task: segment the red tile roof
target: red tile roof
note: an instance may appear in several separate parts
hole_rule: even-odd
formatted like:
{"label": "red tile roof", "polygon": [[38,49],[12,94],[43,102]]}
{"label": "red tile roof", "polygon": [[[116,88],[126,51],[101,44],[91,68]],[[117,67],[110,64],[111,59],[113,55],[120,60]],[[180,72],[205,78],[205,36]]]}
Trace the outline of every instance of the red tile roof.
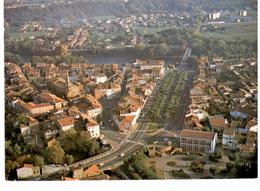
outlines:
{"label": "red tile roof", "polygon": [[219,116],[215,116],[209,117],[209,122],[212,127],[225,127],[226,126],[225,123],[225,118],[221,115],[217,115]]}
{"label": "red tile roof", "polygon": [[24,164],[24,168],[31,168],[32,170],[33,166],[32,164],[31,164]]}
{"label": "red tile roof", "polygon": [[74,118],[70,117],[65,117],[67,118],[64,118],[57,120],[58,124],[62,127],[64,127],[69,126],[74,124]]}
{"label": "red tile roof", "polygon": [[101,173],[101,172],[95,164],[93,165],[86,170],[84,172],[85,175],[88,176],[93,176]]}

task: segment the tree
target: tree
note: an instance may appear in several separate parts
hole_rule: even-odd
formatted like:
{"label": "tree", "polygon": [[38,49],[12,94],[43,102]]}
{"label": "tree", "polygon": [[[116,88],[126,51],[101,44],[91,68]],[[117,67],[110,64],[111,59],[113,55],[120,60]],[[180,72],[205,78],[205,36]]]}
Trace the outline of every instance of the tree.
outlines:
{"label": "tree", "polygon": [[210,171],[214,176],[216,174],[217,168],[215,167],[210,167]]}
{"label": "tree", "polygon": [[42,63],[43,61],[41,57],[37,56],[32,56],[32,57],[31,61],[33,65],[36,65],[38,63]]}
{"label": "tree", "polygon": [[159,45],[159,49],[160,53],[164,56],[165,55],[169,52],[169,48],[167,44],[165,43],[160,43]]}
{"label": "tree", "polygon": [[68,164],[69,165],[73,163],[74,159],[72,155],[70,155],[66,154],[64,159],[64,163]]}
{"label": "tree", "polygon": [[232,162],[228,162],[227,161],[226,166],[227,171],[230,171],[233,167],[234,166]]}
{"label": "tree", "polygon": [[35,155],[32,157],[33,163],[35,166],[40,166],[41,168],[44,164],[44,158],[43,157],[38,155]]}
{"label": "tree", "polygon": [[46,160],[48,164],[62,164],[64,159],[65,152],[64,151],[60,146],[59,144],[55,144],[55,145],[49,147],[45,150],[44,154],[45,160]]}
{"label": "tree", "polygon": [[67,153],[71,153],[75,151],[76,149],[77,151],[77,143],[78,139],[77,132],[73,129],[71,129],[65,132],[61,132],[59,139],[59,142],[61,146],[64,150]]}
{"label": "tree", "polygon": [[219,150],[209,156],[209,159],[214,162],[216,162],[222,158],[222,152],[223,151]]}
{"label": "tree", "polygon": [[22,113],[23,114],[19,114],[17,118],[19,124],[27,124],[27,120],[26,115]]}

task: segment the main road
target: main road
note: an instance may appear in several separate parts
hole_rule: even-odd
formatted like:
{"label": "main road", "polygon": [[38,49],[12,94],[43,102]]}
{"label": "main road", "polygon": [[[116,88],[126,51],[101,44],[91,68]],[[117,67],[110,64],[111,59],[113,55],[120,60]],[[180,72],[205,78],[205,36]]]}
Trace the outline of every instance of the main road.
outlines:
{"label": "main road", "polygon": [[[123,160],[130,156],[135,152],[144,146],[145,146],[148,141],[150,141],[159,136],[164,136],[166,132],[159,132],[150,137],[145,136],[144,132],[148,124],[141,122],[138,127],[137,130],[132,133],[121,142],[118,147],[112,148],[111,150],[96,156],[80,161],[66,167],[63,167],[56,171],[50,174],[46,175],[41,175],[34,177],[28,180],[55,180],[60,179],[60,177],[66,175],[71,171],[76,168],[80,167],[85,168],[90,166],[93,164],[104,164],[100,166],[100,170],[105,170],[114,168],[119,165],[122,164]],[[183,94],[182,98],[179,105],[175,116],[173,120],[169,122],[165,129],[171,131],[181,130],[182,126],[187,105],[189,99],[188,94],[190,88],[193,80],[194,72],[189,72],[188,79],[185,83]],[[191,53],[191,48],[187,48],[183,57],[181,64],[177,67],[177,71],[183,72],[188,70],[187,63],[188,58]]]}

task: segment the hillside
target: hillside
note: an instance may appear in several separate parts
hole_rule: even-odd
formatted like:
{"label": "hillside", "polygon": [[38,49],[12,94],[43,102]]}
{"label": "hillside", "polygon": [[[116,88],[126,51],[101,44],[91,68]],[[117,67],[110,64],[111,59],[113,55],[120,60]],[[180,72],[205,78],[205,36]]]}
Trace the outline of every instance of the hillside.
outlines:
{"label": "hillside", "polygon": [[22,23],[29,21],[35,20],[40,21],[45,23],[49,23],[58,24],[62,20],[68,20],[79,21],[85,18],[100,16],[114,15],[116,16],[123,15],[136,14],[156,12],[180,12],[184,11],[191,12],[196,8],[201,8],[202,10],[206,10],[210,11],[224,9],[235,9],[246,6],[250,7],[255,7],[257,0],[129,0],[126,2],[123,0],[79,0],[77,1],[72,1],[72,4],[65,3],[61,4],[56,4],[46,1],[46,6],[44,7],[34,6],[30,5],[18,7],[17,8],[5,9],[4,16],[6,21],[13,25],[16,24],[20,25]]}

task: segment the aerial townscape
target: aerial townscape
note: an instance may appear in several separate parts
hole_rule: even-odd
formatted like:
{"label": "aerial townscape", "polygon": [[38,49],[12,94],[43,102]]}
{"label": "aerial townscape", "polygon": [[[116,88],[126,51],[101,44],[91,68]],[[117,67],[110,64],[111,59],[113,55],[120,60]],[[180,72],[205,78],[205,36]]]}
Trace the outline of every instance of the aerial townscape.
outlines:
{"label": "aerial townscape", "polygon": [[257,178],[257,138],[258,126],[257,109],[258,93],[257,70],[257,0],[188,0],[182,1],[165,0],[4,0],[4,84],[5,118],[4,122],[5,138],[5,180],[29,181],[56,180],[62,181],[83,180],[207,179]]}

